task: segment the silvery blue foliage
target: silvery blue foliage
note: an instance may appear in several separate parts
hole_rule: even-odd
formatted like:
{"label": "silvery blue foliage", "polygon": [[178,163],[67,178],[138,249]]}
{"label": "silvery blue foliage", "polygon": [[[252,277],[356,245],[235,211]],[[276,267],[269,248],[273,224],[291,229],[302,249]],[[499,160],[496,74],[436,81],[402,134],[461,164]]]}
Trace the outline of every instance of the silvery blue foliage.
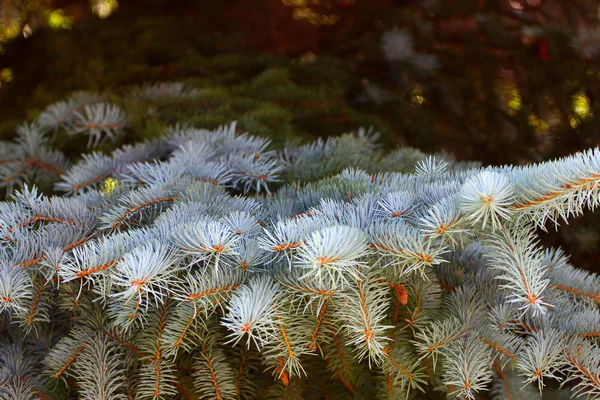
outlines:
{"label": "silvery blue foliage", "polygon": [[87,105],[97,103],[102,101],[102,96],[95,93],[83,92],[76,92],[70,96],[67,100],[57,102],[47,107],[40,115],[37,120],[38,123],[42,129],[50,131],[56,131],[62,127],[70,125],[76,116],[74,112],[77,112]]}
{"label": "silvery blue foliage", "polygon": [[395,28],[384,33],[381,46],[385,57],[391,61],[408,61],[414,54],[414,45],[412,36],[408,31]]}
{"label": "silvery blue foliage", "polygon": [[406,63],[411,65],[419,72],[425,75],[430,75],[435,73],[440,67],[439,61],[435,55],[417,52],[414,48],[414,40],[412,35],[408,30],[395,28],[384,32],[381,42],[381,48],[385,59],[392,63]]}
{"label": "silvery blue foliage", "polygon": [[153,84],[148,84],[132,88],[127,95],[127,97],[139,101],[153,101],[162,100],[170,98],[190,97],[200,95],[200,90],[188,86],[180,82],[158,82]]}
{"label": "silvery blue foliage", "polygon": [[510,206],[513,201],[515,196],[513,187],[507,177],[498,173],[490,171],[485,171],[468,179],[463,185],[461,189],[460,200],[460,206],[466,217],[475,223],[481,221],[484,229],[489,219],[492,229],[501,226],[501,219],[508,219],[512,213]]}
{"label": "silvery blue foliage", "polygon": [[123,112],[118,106],[104,103],[99,103],[92,105],[85,105],[82,112],[76,111],[73,112],[74,117],[72,122],[64,128],[70,136],[85,132],[89,135],[88,147],[97,145],[102,139],[109,139],[115,141],[116,136],[120,135],[128,123]]}
{"label": "silvery blue foliage", "polygon": [[[307,144],[291,143],[277,151],[267,139],[236,131],[235,124],[212,130],[176,125],[155,141],[123,146],[109,154],[91,153],[69,167],[65,161],[54,188],[61,195],[45,195],[24,175],[9,200],[0,203],[0,393],[5,398],[69,398],[74,395],[95,398],[269,398],[283,394],[291,398],[320,398],[323,385],[337,389],[341,398],[416,398],[432,384],[450,395],[473,399],[487,390],[495,400],[518,394],[530,399],[552,379],[591,399],[599,396],[600,277],[573,267],[560,249],[545,249],[538,243],[536,229],[554,226],[599,205],[600,150],[594,149],[555,161],[520,167],[481,167],[439,155],[429,158],[414,149],[401,149],[383,156],[370,129]],[[51,152],[34,152],[36,142],[44,146],[50,140],[35,123],[20,127],[18,142],[1,144],[2,156],[18,153],[21,167],[65,160]],[[156,87],[138,95],[149,103],[156,94],[182,91]]]}
{"label": "silvery blue foliage", "polygon": [[412,61],[412,62],[416,70],[421,72],[427,75],[434,74],[440,67],[440,63],[438,59],[434,54],[428,54],[416,53]]}

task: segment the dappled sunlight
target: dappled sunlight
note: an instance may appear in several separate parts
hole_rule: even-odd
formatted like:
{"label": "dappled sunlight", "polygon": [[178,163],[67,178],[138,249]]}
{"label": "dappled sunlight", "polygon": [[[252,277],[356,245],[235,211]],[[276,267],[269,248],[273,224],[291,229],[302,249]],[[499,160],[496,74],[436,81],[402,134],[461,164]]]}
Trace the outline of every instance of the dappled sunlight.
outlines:
{"label": "dappled sunlight", "polygon": [[118,5],[118,0],[92,0],[92,9],[94,13],[98,15],[101,19],[107,18],[117,9]]}
{"label": "dappled sunlight", "polygon": [[56,30],[61,29],[71,29],[73,25],[73,18],[67,15],[64,11],[65,10],[57,9],[49,13],[48,18],[48,26],[51,28]]}

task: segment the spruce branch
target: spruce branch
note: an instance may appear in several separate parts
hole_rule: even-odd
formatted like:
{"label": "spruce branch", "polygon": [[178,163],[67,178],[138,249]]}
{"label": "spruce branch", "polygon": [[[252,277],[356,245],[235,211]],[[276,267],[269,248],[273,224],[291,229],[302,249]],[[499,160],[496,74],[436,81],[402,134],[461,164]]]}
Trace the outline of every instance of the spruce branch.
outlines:
{"label": "spruce branch", "polygon": [[370,233],[372,243],[371,246],[378,250],[382,256],[387,257],[382,259],[386,266],[393,265],[397,276],[408,275],[417,270],[422,276],[426,276],[425,274],[424,267],[430,267],[445,262],[442,256],[449,250],[444,246],[434,245],[425,235],[419,233],[417,229],[401,221],[395,221],[385,224],[380,224],[374,227]]}
{"label": "spruce branch", "polygon": [[495,378],[490,388],[490,394],[494,400],[518,400],[541,399],[541,395],[534,389],[530,386],[522,387],[521,379],[511,369],[503,369],[496,363],[493,364]]}
{"label": "spruce branch", "polygon": [[346,305],[339,311],[348,339],[348,343],[355,347],[358,359],[368,358],[369,364],[381,365],[386,357],[385,349],[389,340],[386,332],[391,326],[383,324],[388,306],[387,296],[388,292],[386,287],[371,276],[356,278],[354,283],[347,292],[343,292],[341,305]]}
{"label": "spruce branch", "polygon": [[26,303],[34,298],[33,285],[29,276],[22,270],[18,268],[12,268],[7,265],[0,265],[0,312],[9,311],[19,313],[23,313],[27,312],[27,308]]}
{"label": "spruce branch", "polygon": [[176,384],[175,366],[173,361],[163,355],[162,340],[166,327],[167,316],[173,307],[173,303],[167,300],[156,308],[151,309],[146,318],[147,324],[146,329],[142,330],[137,339],[140,349],[145,355],[144,361],[147,361],[141,366],[139,376],[140,382],[137,394],[144,399],[152,399],[159,400],[171,398],[177,393]]}
{"label": "spruce branch", "polygon": [[558,291],[566,294],[575,299],[586,300],[590,300],[600,305],[600,277],[596,274],[580,269],[576,269],[568,263],[568,259],[560,249],[546,252],[545,257],[545,261],[548,265],[548,277],[550,281],[550,287]]}
{"label": "spruce branch", "polygon": [[442,320],[434,321],[415,333],[415,339],[414,344],[417,350],[421,354],[421,358],[432,357],[433,363],[435,368],[440,351],[445,347],[458,338],[466,334],[468,330],[464,328],[456,317],[453,317]]}
{"label": "spruce branch", "polygon": [[247,334],[246,346],[250,347],[251,340],[259,350],[267,343],[272,336],[277,319],[275,313],[275,306],[278,296],[278,286],[271,280],[266,277],[252,279],[248,285],[241,286],[232,297],[229,303],[228,312],[222,320],[222,324],[232,332],[229,334],[231,342],[237,343]]}
{"label": "spruce branch", "polygon": [[419,222],[419,229],[423,232],[426,237],[439,240],[455,249],[464,247],[473,234],[466,225],[466,221],[461,215],[459,202],[457,198],[449,197],[443,199],[427,210],[427,214],[420,217]]}
{"label": "spruce branch", "polygon": [[598,183],[600,176],[600,166],[599,162],[600,150],[597,148],[567,157],[563,159],[514,170],[511,175],[511,179],[519,196],[519,200],[513,207],[515,211],[532,219],[534,223],[543,229],[546,221],[550,220],[557,226],[561,218],[566,221],[569,217],[579,215],[583,212],[584,208],[595,209],[599,200]]}
{"label": "spruce branch", "polygon": [[[123,304],[125,312],[115,317],[125,325],[129,327],[130,321],[141,320],[151,304],[156,307],[165,302],[167,297],[170,293],[174,274],[181,267],[177,265],[177,258],[169,247],[157,241],[150,242],[127,253],[115,267],[115,272],[112,276],[112,280],[115,290],[110,295],[114,301]],[[131,313],[125,314],[131,309]]]}
{"label": "spruce branch", "polygon": [[423,386],[427,381],[427,375],[422,364],[410,347],[407,335],[401,331],[397,331],[393,336],[393,340],[386,349],[387,359],[382,371],[386,374],[387,388],[388,392],[391,396],[394,388],[406,391],[407,398],[412,390],[426,391]]}
{"label": "spruce branch", "polygon": [[563,350],[566,344],[565,338],[557,330],[550,328],[546,328],[532,333],[526,342],[522,352],[519,357],[516,367],[520,375],[525,377],[524,383],[538,382],[538,388],[541,394],[544,385],[543,378],[551,378],[559,381],[563,379],[558,375],[561,366],[565,361]]}
{"label": "spruce branch", "polygon": [[44,363],[48,366],[48,370],[54,379],[58,379],[68,372],[73,363],[94,339],[97,333],[84,326],[77,326],[69,334],[58,342],[47,355]]}
{"label": "spruce branch", "polygon": [[444,369],[443,380],[446,385],[457,388],[449,394],[455,394],[468,399],[475,399],[475,393],[479,392],[485,388],[492,378],[491,361],[490,349],[483,343],[471,336],[459,340],[451,343],[443,350],[447,364]]}
{"label": "spruce branch", "polygon": [[576,380],[576,384],[572,390],[577,397],[584,395],[589,398],[597,398],[600,394],[600,354],[597,342],[583,341],[575,341],[569,345],[565,350],[565,354],[568,364],[568,376],[562,384],[563,385],[572,380]]}
{"label": "spruce branch", "polygon": [[59,101],[48,106],[40,115],[37,120],[37,123],[45,130],[54,130],[55,132],[59,129],[70,125],[73,121],[75,117],[75,112],[80,111],[87,105],[96,103],[102,101],[102,96],[95,93],[79,91],[72,94],[67,101]]}
{"label": "spruce branch", "polygon": [[29,332],[33,330],[37,331],[41,323],[47,323],[51,322],[50,317],[50,310],[52,303],[48,291],[49,286],[48,283],[44,277],[43,277],[33,284],[33,295],[29,301],[27,301],[27,312],[19,313],[15,313],[15,320],[19,322],[25,332]]}
{"label": "spruce branch", "polygon": [[82,160],[78,163],[74,165],[61,177],[63,180],[55,185],[57,190],[61,190],[69,193],[80,191],[86,188],[92,187],[92,185],[96,185],[114,173],[115,167],[114,161],[109,156],[99,153],[84,154]]}
{"label": "spruce branch", "polygon": [[263,352],[265,359],[265,363],[269,369],[273,369],[273,374],[283,382],[297,376],[301,377],[307,375],[301,362],[302,357],[307,355],[314,354],[310,347],[309,340],[311,333],[312,320],[307,324],[300,311],[298,306],[290,303],[288,299],[282,299],[277,307],[275,311],[276,324],[273,334],[277,339],[265,344]]}
{"label": "spruce branch", "polygon": [[322,229],[311,233],[304,245],[299,248],[293,266],[308,270],[299,280],[315,280],[319,282],[330,281],[333,289],[347,287],[350,281],[360,279],[361,275],[360,269],[368,265],[362,260],[368,253],[367,237],[360,230],[342,225]]}
{"label": "spruce branch", "polygon": [[236,399],[235,380],[234,371],[227,362],[223,350],[209,343],[202,344],[200,354],[195,363],[197,369],[194,373],[194,385],[201,398],[212,398],[225,400]]}
{"label": "spruce branch", "polygon": [[[216,221],[188,223],[177,227],[172,234],[173,243],[179,248],[182,254],[193,257],[193,262],[203,261],[212,266],[217,273],[220,268],[228,268],[233,262],[232,256],[237,255],[236,244],[238,237],[235,232],[227,227],[223,222]],[[224,265],[219,266],[220,263]]]}
{"label": "spruce branch", "polygon": [[549,306],[544,300],[543,294],[549,283],[545,277],[546,267],[543,263],[543,254],[537,246],[533,232],[516,226],[511,228],[504,228],[491,236],[489,241],[491,266],[503,273],[497,278],[507,282],[500,287],[508,289],[512,292],[509,301],[520,304],[520,308],[524,313],[530,310],[535,314],[544,314]]}
{"label": "spruce branch", "polygon": [[473,224],[480,222],[484,229],[489,219],[493,231],[502,225],[502,221],[508,219],[513,212],[510,207],[515,200],[515,191],[512,184],[506,176],[492,171],[484,171],[466,180],[462,187],[460,194],[460,206],[462,211]]}
{"label": "spruce branch", "polygon": [[119,347],[106,336],[98,336],[92,343],[84,349],[72,366],[74,376],[83,393],[86,397],[98,399],[113,399],[118,400],[127,398],[124,391],[125,381],[125,371],[122,361],[123,355]]}
{"label": "spruce branch", "polygon": [[425,325],[435,317],[435,312],[442,306],[442,290],[441,286],[432,280],[422,280],[413,274],[408,282],[406,287],[407,295],[407,301],[402,313],[398,318],[404,318],[405,326],[414,331]]}
{"label": "spruce branch", "polygon": [[139,376],[139,383],[137,392],[140,399],[165,400],[171,398],[177,394],[177,390],[176,386],[177,382],[174,368],[171,363],[164,359],[159,359],[143,365],[140,369]]}
{"label": "spruce branch", "polygon": [[101,140],[108,139],[115,141],[116,137],[122,134],[123,130],[127,125],[126,117],[123,111],[116,105],[112,105],[105,103],[96,103],[96,104],[84,106],[82,112],[75,110],[73,113],[73,118],[64,126],[69,135],[74,135],[85,132],[89,135],[88,148],[99,144]]}

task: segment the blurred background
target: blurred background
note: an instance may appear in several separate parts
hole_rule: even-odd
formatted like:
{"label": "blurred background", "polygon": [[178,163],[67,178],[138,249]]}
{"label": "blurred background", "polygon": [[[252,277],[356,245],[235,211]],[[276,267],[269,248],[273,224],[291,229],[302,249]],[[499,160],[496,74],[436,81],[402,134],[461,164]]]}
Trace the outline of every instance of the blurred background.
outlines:
{"label": "blurred background", "polygon": [[[163,127],[177,121],[209,129],[237,119],[239,129],[270,137],[278,144],[290,138],[312,139],[371,127],[380,133],[383,147],[408,146],[454,159],[480,161],[483,165],[522,164],[547,160],[597,146],[600,136],[600,5],[597,0],[242,0],[231,1],[99,0],[1,0],[0,5],[0,136],[4,141],[13,138],[17,124],[35,119],[48,105],[80,91],[122,94],[134,85],[168,81],[182,82],[196,89],[193,103],[164,98],[154,117],[135,121],[126,142],[158,136]],[[564,247],[575,265],[600,272],[600,219],[591,212],[556,231],[543,235],[545,244]],[[72,154],[84,152],[76,143],[63,143]],[[135,104],[124,105],[130,115],[135,115]]]}

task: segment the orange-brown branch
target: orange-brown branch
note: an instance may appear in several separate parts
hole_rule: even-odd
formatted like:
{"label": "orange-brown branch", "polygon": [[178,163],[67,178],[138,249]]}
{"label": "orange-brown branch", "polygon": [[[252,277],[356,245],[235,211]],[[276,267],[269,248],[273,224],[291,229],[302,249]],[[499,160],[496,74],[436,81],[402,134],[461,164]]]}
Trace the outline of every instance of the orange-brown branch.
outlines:
{"label": "orange-brown branch", "polygon": [[316,344],[318,334],[325,315],[325,313],[327,306],[327,302],[325,302],[322,306],[319,312],[317,322],[314,329],[310,339],[309,348],[312,350],[316,350],[317,346],[317,342]]}
{"label": "orange-brown branch", "polygon": [[334,339],[342,365],[343,371],[341,372],[348,372],[348,365],[346,361],[341,342],[337,334],[335,336],[334,334]]}
{"label": "orange-brown branch", "polygon": [[403,367],[392,357],[387,349],[384,349],[384,353],[386,354],[388,359],[393,366],[400,371],[400,373],[407,377],[410,381],[414,380],[414,376],[411,374]]}
{"label": "orange-brown branch", "polygon": [[62,175],[63,172],[59,169],[49,164],[43,162],[37,159],[30,158],[26,160],[28,164],[32,166],[36,166],[44,170],[52,173],[58,175]]}
{"label": "orange-brown branch", "polygon": [[570,184],[566,184],[561,186],[559,190],[552,192],[546,194],[536,199],[525,202],[520,203],[515,205],[514,208],[518,210],[536,206],[553,200],[570,190],[585,189],[590,183],[594,183],[600,179],[600,173],[594,173],[591,178],[582,178]]}
{"label": "orange-brown branch", "polygon": [[371,341],[375,338],[371,328],[369,321],[369,316],[366,304],[366,300],[364,295],[363,288],[362,280],[359,279],[357,282],[358,284],[358,288],[360,300],[361,310],[363,315],[363,319],[365,326],[364,332],[366,343],[370,345]]}
{"label": "orange-brown branch", "polygon": [[446,338],[435,344],[431,346],[429,346],[427,350],[431,353],[435,350],[443,346],[452,340],[459,335],[464,333],[466,331],[461,331],[458,335],[454,335]]}
{"label": "orange-brown branch", "polygon": [[156,345],[156,351],[155,358],[158,363],[161,359],[162,353],[162,346],[161,341],[164,330],[167,314],[169,301],[168,299],[162,309],[159,320],[158,332],[157,336]]}
{"label": "orange-brown branch", "polygon": [[122,337],[112,333],[108,332],[105,335],[115,340],[120,343],[125,347],[133,351],[139,357],[145,357],[144,353],[140,351],[137,347],[127,341]]}
{"label": "orange-brown branch", "polygon": [[151,200],[141,204],[135,206],[125,211],[111,226],[112,229],[115,229],[122,224],[125,219],[130,215],[144,208],[158,203],[167,202],[172,202],[178,199],[175,197],[163,197],[157,199]]}
{"label": "orange-brown branch", "polygon": [[4,183],[9,183],[16,179],[22,174],[29,169],[29,165],[27,165],[25,166],[12,175],[9,176],[4,179]]}
{"label": "orange-brown branch", "polygon": [[334,263],[340,260],[340,258],[338,257],[317,257],[316,262],[321,266],[323,266],[329,264]]}
{"label": "orange-brown branch", "polygon": [[205,354],[205,358],[210,372],[211,378],[215,391],[215,395],[216,395],[215,399],[220,400],[222,399],[221,394],[220,388],[218,383],[216,375],[210,355]]}
{"label": "orange-brown branch", "polygon": [[[45,216],[33,216],[28,220],[18,225],[18,228],[22,228],[37,222],[52,222],[63,223],[67,224],[76,225],[77,223],[76,221],[57,218],[53,217]],[[8,231],[12,233],[14,229],[15,228],[9,228]]]}
{"label": "orange-brown branch", "polygon": [[114,260],[107,263],[91,268],[82,270],[77,272],[76,275],[81,278],[92,274],[100,271],[108,269],[115,265],[120,261],[118,260]]}
{"label": "orange-brown branch", "polygon": [[40,256],[40,257],[33,258],[29,260],[23,262],[12,267],[15,268],[25,268],[38,263],[44,260],[45,258],[44,256]]}
{"label": "orange-brown branch", "polygon": [[356,390],[353,386],[342,374],[338,375],[338,378],[351,393],[355,393],[356,391]]}
{"label": "orange-brown branch", "polygon": [[72,250],[76,247],[86,242],[91,239],[91,236],[87,236],[89,237],[85,237],[79,240],[69,244],[62,248],[64,252]]}
{"label": "orange-brown branch", "polygon": [[512,359],[516,360],[517,356],[513,354],[509,351],[498,345],[480,336],[478,336],[478,340],[479,339],[483,342],[491,347],[507,356]]}
{"label": "orange-brown branch", "polygon": [[286,287],[287,286],[296,290],[311,293],[318,294],[323,296],[330,297],[333,295],[333,291],[331,290],[314,289],[309,287],[305,287],[289,283],[286,283]]}
{"label": "orange-brown branch", "polygon": [[572,293],[577,295],[589,297],[593,299],[598,303],[600,303],[600,294],[590,293],[592,292],[586,292],[581,290],[566,286],[562,285],[552,285],[554,288]]}
{"label": "orange-brown branch", "polygon": [[174,386],[178,389],[182,396],[187,400],[194,400],[194,398],[191,393],[190,393],[178,382],[174,382]]}
{"label": "orange-brown branch", "polygon": [[42,278],[41,284],[32,301],[32,305],[29,313],[27,321],[27,325],[30,326],[33,324],[33,320],[35,315],[35,311],[39,302],[40,299],[44,291],[46,281]]}
{"label": "orange-brown branch", "polygon": [[58,379],[66,370],[76,359],[83,350],[87,347],[88,343],[86,340],[83,345],[78,348],[75,352],[66,362],[59,370],[54,376],[55,379]]}
{"label": "orange-brown branch", "polygon": [[291,345],[282,319],[280,315],[277,315],[277,316],[279,323],[279,327],[282,334],[288,355],[291,360],[295,360],[297,358],[296,357],[291,347]]}
{"label": "orange-brown branch", "polygon": [[235,289],[240,286],[238,285],[240,284],[235,284],[226,286],[223,287],[210,289],[202,292],[190,294],[185,299],[191,301],[217,293],[230,291]]}
{"label": "orange-brown branch", "polygon": [[285,250],[294,249],[299,247],[303,244],[300,242],[295,242],[297,243],[292,243],[279,245],[274,247],[273,250],[277,252],[279,252]]}
{"label": "orange-brown branch", "polygon": [[154,394],[156,398],[159,398],[160,394],[160,385],[161,373],[161,369],[160,362],[156,362],[155,369],[155,379]]}
{"label": "orange-brown branch", "polygon": [[493,367],[501,381],[502,381],[504,392],[506,399],[506,400],[510,400],[511,399],[508,385],[505,374],[497,363],[493,362]]}
{"label": "orange-brown branch", "polygon": [[584,375],[585,375],[592,385],[593,384],[596,388],[600,389],[600,376],[596,376],[588,369],[582,364],[578,362],[572,354],[567,353],[567,357],[570,362]]}
{"label": "orange-brown branch", "polygon": [[86,186],[88,186],[102,180],[107,178],[112,172],[111,173],[103,175],[97,176],[87,181],[85,181],[79,184],[73,185],[72,186],[72,191],[76,191]]}
{"label": "orange-brown branch", "polygon": [[[29,169],[34,167],[38,167],[48,172],[58,175],[62,175],[62,171],[55,167],[49,164],[43,162],[39,160],[31,158],[28,158],[23,160],[25,163],[25,165],[12,175],[5,178],[4,181],[6,183],[12,182],[14,180]],[[12,159],[8,162],[13,161]]]}
{"label": "orange-brown branch", "polygon": [[188,320],[185,327],[184,328],[178,338],[173,347],[177,348],[182,343],[184,338],[192,324],[194,320],[200,311],[200,309],[196,309],[196,310],[193,314]]}
{"label": "orange-brown branch", "polygon": [[31,389],[31,393],[35,394],[35,395],[43,400],[51,400],[50,397],[48,397],[42,393],[33,389]]}
{"label": "orange-brown branch", "polygon": [[408,213],[409,210],[401,210],[403,211],[395,212],[394,212],[391,214],[392,218],[396,218],[404,215]]}
{"label": "orange-brown branch", "polygon": [[406,325],[409,326],[413,325],[416,321],[421,312],[421,302],[419,297],[417,296],[416,295],[417,301],[417,305],[414,311],[411,315],[411,319],[410,320],[406,320]]}
{"label": "orange-brown branch", "polygon": [[582,334],[578,335],[580,336],[583,337],[600,337],[600,331],[596,331],[594,332],[590,332]]}
{"label": "orange-brown branch", "polygon": [[287,373],[284,368],[284,364],[283,357],[279,356],[279,366],[277,370],[277,372],[279,375],[280,379],[284,385],[286,388],[289,384],[289,378]]}
{"label": "orange-brown branch", "polygon": [[527,279],[525,275],[523,270],[519,268],[519,273],[524,284],[526,293],[527,295],[527,299],[530,303],[535,304],[539,301],[537,297],[531,290]]}

